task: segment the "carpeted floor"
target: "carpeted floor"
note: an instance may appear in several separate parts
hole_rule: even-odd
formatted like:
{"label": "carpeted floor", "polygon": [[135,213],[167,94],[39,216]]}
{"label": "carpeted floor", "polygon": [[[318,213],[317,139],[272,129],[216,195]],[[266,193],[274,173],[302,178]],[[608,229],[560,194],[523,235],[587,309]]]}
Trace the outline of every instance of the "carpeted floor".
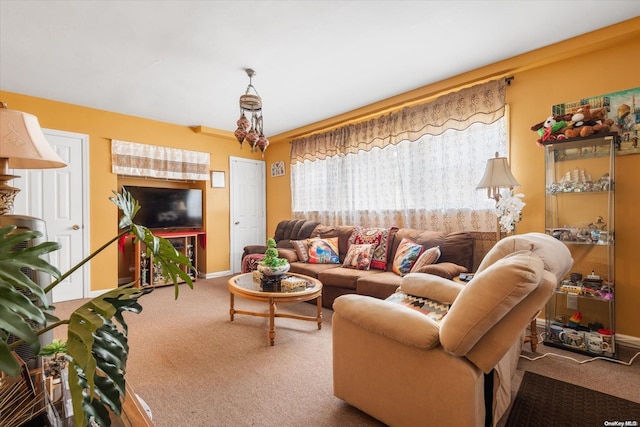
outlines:
{"label": "carpeted floor", "polygon": [[[127,369],[127,380],[150,407],[156,427],[267,426],[303,426],[324,427],[345,426],[384,426],[380,422],[333,396],[332,383],[332,310],[323,309],[324,322],[320,331],[315,323],[283,318],[276,319],[276,344],[271,348],[267,335],[268,319],[238,314],[232,323],[229,319],[229,295],[226,277],[197,281],[193,290],[181,284],[179,298],[174,300],[174,287],[158,288],[140,300],[143,310],[140,314],[125,314],[129,327],[130,354]],[[548,357],[537,361],[520,360],[514,379],[514,397],[525,371],[532,371],[640,403],[640,359],[629,367],[600,360],[586,364],[579,364],[569,359]],[[312,316],[316,309],[311,303],[279,304],[279,310]],[[63,319],[85,300],[56,303],[56,314]],[[236,297],[236,309],[267,310],[267,304]],[[538,354],[531,354],[527,344],[522,353],[534,357],[546,352],[562,353],[562,350],[550,349],[540,344]],[[55,332],[56,337],[66,338],[66,328],[57,328]],[[498,425],[504,425],[506,415]]]}
{"label": "carpeted floor", "polygon": [[[545,427],[549,426],[562,427],[597,427],[609,425],[637,425],[640,421],[640,404],[582,387],[530,372],[525,372],[518,392],[506,423],[506,427]],[[630,420],[631,424],[624,424]],[[623,424],[614,424],[619,421]]]}

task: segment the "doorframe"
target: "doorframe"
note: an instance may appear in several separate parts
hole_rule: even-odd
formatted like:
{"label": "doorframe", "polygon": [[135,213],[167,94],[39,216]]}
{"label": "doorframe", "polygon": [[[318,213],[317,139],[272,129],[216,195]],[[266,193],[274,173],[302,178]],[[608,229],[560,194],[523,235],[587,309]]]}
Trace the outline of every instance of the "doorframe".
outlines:
{"label": "doorframe", "polygon": [[[82,220],[82,231],[83,259],[89,254],[90,246],[90,230],[89,211],[90,207],[89,174],[89,135],[81,133],[51,129],[46,128],[42,128],[44,135],[48,135],[64,137],[73,137],[77,138],[81,141],[82,175]],[[105,292],[104,290],[98,291],[91,291],[90,282],[91,284],[91,263],[89,262],[82,267],[83,294],[83,298],[92,298],[100,295]]]}
{"label": "doorframe", "polygon": [[234,214],[233,210],[234,202],[233,196],[236,190],[235,185],[237,185],[233,175],[234,170],[232,166],[234,161],[250,162],[252,163],[261,162],[263,167],[262,181],[263,195],[263,206],[265,214],[263,228],[266,235],[266,166],[266,162],[263,160],[246,158],[242,157],[229,156],[229,226],[230,230],[229,263],[229,270],[232,274],[235,271],[234,266],[234,253],[236,248],[235,233],[235,228],[233,222]]}

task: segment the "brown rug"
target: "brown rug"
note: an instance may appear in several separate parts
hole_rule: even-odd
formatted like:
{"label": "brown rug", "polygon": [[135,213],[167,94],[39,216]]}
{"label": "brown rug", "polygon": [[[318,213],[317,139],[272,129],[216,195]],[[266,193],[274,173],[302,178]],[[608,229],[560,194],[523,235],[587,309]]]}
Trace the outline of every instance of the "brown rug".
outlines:
{"label": "brown rug", "polygon": [[560,427],[597,427],[618,425],[622,426],[626,425],[635,426],[640,425],[640,404],[613,396],[526,371],[510,412],[506,425],[508,427],[545,427],[549,426]]}

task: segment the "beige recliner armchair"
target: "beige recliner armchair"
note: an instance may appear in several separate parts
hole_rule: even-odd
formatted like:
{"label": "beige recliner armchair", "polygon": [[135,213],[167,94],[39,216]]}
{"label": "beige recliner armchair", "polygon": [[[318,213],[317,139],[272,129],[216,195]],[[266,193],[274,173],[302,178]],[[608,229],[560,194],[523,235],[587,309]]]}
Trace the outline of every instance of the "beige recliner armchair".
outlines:
{"label": "beige recliner armchair", "polygon": [[360,295],[345,295],[336,299],[333,306],[333,375],[334,395],[390,426],[474,426],[495,425],[509,407],[511,396],[511,378],[516,368],[526,326],[545,304],[573,263],[570,253],[564,244],[541,232],[508,237],[498,242],[482,261],[474,278],[464,285],[430,274],[412,273],[405,276],[398,291],[452,305],[439,323],[415,309],[388,301]]}

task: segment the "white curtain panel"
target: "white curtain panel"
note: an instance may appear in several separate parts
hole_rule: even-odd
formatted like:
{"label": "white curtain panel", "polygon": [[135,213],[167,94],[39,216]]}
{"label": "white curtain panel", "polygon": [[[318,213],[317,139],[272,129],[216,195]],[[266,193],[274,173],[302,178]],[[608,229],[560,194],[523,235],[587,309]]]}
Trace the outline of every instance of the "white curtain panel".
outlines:
{"label": "white curtain panel", "polygon": [[[306,140],[292,142],[291,180],[292,184],[292,217],[314,220],[333,225],[360,225],[374,227],[396,226],[449,232],[460,231],[496,232],[495,202],[488,199],[486,191],[476,190],[485,168],[487,159],[494,157],[497,151],[502,157],[507,155],[506,119],[504,115],[504,97],[497,96],[490,110],[501,110],[488,120],[486,114],[481,114],[479,121],[473,123],[473,112],[466,118],[467,126],[460,130],[458,117],[450,118],[456,124],[450,128],[441,122],[437,134],[412,132],[412,139],[402,139],[386,144],[369,144],[367,149],[361,148],[367,144],[357,143],[358,149],[344,147],[345,140],[353,139],[346,129],[335,130],[325,139],[315,135]],[[477,93],[484,93],[476,87],[467,102],[477,102]],[[415,128],[430,129],[434,127],[417,123]],[[395,129],[393,134],[402,134],[402,129]],[[318,155],[312,153],[319,148]]]}

